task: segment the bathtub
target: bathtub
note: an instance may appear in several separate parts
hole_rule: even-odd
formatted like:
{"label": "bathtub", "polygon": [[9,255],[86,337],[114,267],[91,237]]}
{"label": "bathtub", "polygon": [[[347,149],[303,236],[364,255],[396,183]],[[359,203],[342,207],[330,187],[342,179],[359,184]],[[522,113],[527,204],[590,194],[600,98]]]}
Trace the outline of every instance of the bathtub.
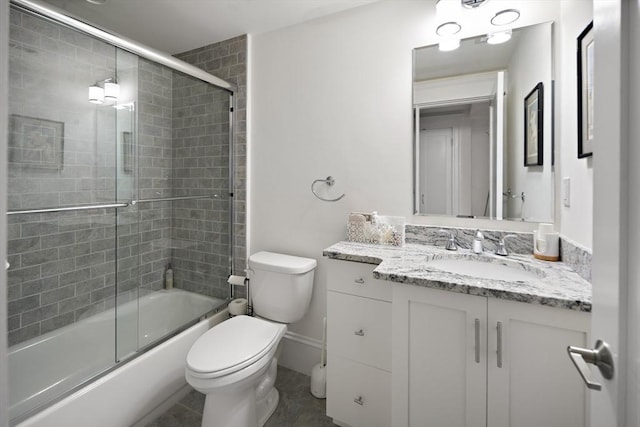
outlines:
{"label": "bathtub", "polygon": [[[224,307],[224,301],[177,289],[159,291],[118,306],[116,328],[114,324],[116,313],[114,309],[94,315],[70,325],[20,344],[9,349],[9,362],[10,418],[23,421],[18,426],[57,426],[128,427],[144,421],[174,400],[178,393],[189,391],[184,376],[184,362],[188,351],[197,338],[212,326],[227,318],[226,310],[199,322],[158,345],[152,345],[213,309]],[[25,419],[33,410],[75,387],[75,391],[47,408]],[[100,378],[78,389],[77,385],[98,374]],[[150,349],[140,354],[135,348],[146,348]],[[116,332],[119,340],[116,347]],[[112,369],[117,358],[118,364]]]}

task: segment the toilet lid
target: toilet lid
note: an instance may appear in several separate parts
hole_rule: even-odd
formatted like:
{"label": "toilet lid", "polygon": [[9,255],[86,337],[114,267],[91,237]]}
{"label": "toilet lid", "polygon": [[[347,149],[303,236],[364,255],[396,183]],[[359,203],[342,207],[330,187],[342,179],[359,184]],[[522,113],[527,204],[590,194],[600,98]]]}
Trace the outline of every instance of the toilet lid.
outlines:
{"label": "toilet lid", "polygon": [[248,316],[243,315],[234,317],[215,326],[204,334],[194,343],[187,356],[187,367],[193,372],[206,374],[211,377],[227,375],[250,365],[261,358],[272,349],[284,332],[285,326]]}

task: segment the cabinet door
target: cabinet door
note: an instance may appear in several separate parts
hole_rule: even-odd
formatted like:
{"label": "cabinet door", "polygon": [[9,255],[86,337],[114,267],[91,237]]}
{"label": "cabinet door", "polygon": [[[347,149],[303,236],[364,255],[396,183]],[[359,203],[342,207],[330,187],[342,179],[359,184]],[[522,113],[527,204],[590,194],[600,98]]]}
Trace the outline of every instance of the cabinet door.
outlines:
{"label": "cabinet door", "polygon": [[326,405],[327,416],[332,417],[336,423],[348,425],[352,427],[390,427],[391,375],[388,371],[375,368],[338,356],[332,356],[327,365],[327,401]]}
{"label": "cabinet door", "polygon": [[486,298],[407,285],[393,285],[393,323],[392,390],[393,394],[392,417],[394,427],[480,427],[486,425]]}
{"label": "cabinet door", "polygon": [[[547,426],[584,427],[588,425],[588,395],[567,354],[567,345],[589,347],[589,314],[576,311],[495,299],[488,299],[488,425],[492,427],[532,427]],[[502,332],[499,336],[498,324]]]}

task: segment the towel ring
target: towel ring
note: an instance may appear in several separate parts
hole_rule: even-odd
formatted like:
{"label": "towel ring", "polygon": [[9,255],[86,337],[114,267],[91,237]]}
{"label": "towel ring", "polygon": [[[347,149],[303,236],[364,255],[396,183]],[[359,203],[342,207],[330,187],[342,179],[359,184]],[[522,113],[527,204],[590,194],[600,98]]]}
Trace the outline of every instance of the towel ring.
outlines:
{"label": "towel ring", "polygon": [[342,195],[334,199],[328,199],[321,196],[316,193],[314,187],[316,183],[321,182],[325,183],[329,186],[333,186],[335,182],[334,178],[331,176],[329,176],[325,179],[317,179],[312,182],[311,186],[311,190],[312,192],[318,199],[329,202],[335,202],[340,200],[347,195],[343,193]]}

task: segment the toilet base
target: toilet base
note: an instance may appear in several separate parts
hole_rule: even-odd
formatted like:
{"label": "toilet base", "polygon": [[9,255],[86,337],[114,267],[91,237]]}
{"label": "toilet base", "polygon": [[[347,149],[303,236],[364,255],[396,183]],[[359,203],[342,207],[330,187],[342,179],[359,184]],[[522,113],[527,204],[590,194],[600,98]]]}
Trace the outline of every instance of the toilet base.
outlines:
{"label": "toilet base", "polygon": [[256,410],[258,415],[258,427],[263,427],[266,422],[271,416],[275,411],[278,405],[279,401],[279,394],[278,390],[274,386],[269,392],[265,398],[261,401],[257,402],[257,406]]}
{"label": "toilet base", "polygon": [[275,411],[279,402],[279,391],[275,388],[271,388],[264,398],[258,401],[249,393],[244,393],[236,395],[231,395],[227,393],[219,394],[211,394],[206,396],[205,405],[203,412],[202,427],[236,427],[240,426],[245,427],[262,427]]}

